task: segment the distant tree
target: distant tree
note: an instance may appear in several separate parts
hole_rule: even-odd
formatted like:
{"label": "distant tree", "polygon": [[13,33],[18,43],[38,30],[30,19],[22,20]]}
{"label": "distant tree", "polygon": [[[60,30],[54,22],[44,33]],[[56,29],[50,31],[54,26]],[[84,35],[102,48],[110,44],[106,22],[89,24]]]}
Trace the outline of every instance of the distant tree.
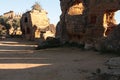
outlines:
{"label": "distant tree", "polygon": [[4,26],[0,24],[0,36],[5,35],[6,35],[6,31],[7,31],[5,27],[6,26]]}
{"label": "distant tree", "polygon": [[15,33],[18,28],[20,28],[20,19],[15,18],[13,19],[7,18],[3,16],[0,16],[0,24],[4,26],[5,26],[6,30],[7,30],[7,34],[9,34],[9,29],[12,28],[14,29],[13,33]]}
{"label": "distant tree", "polygon": [[2,16],[0,18],[0,24],[5,25],[7,24],[5,23],[9,20],[8,19]]}
{"label": "distant tree", "polygon": [[0,19],[0,24],[4,26],[5,26],[6,30],[7,28],[7,33],[8,33],[11,26],[10,22],[9,24],[9,19],[5,17],[1,16]]}
{"label": "distant tree", "polygon": [[13,35],[16,35],[16,31],[20,26],[20,19],[13,19],[12,24],[13,29],[14,27]]}
{"label": "distant tree", "polygon": [[32,6],[32,10],[37,10],[41,12],[42,8],[40,4],[38,2],[34,2],[36,3]]}
{"label": "distant tree", "polygon": [[20,19],[13,19],[13,20],[12,24],[13,28],[18,29],[16,28],[20,27]]}

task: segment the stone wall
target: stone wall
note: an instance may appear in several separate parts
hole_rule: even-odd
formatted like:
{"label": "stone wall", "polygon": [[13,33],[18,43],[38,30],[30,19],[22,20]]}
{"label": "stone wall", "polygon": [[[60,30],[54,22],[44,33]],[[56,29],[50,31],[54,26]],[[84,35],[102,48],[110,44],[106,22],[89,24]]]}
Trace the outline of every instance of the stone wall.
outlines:
{"label": "stone wall", "polygon": [[45,29],[48,25],[49,27],[50,22],[49,24],[49,18],[47,16],[47,12],[44,10],[43,10],[40,12],[36,10],[34,10],[30,13],[32,25],[33,27],[34,25],[38,27],[36,28]]}
{"label": "stone wall", "polygon": [[[21,20],[21,26],[22,34],[25,38],[29,40],[33,40],[37,38],[38,38],[42,37],[40,36],[44,34],[42,33],[44,33],[48,34],[45,32],[49,30],[49,28],[50,24],[49,19],[47,16],[47,12],[44,10],[39,11],[37,10],[32,10],[30,11],[29,11],[23,14]],[[45,37],[46,39],[46,36],[50,36],[55,34],[51,32],[51,35],[46,35]],[[52,37],[54,37],[53,35]]]}
{"label": "stone wall", "polygon": [[22,15],[21,13],[15,14],[14,11],[10,11],[5,13],[4,12],[3,17],[4,17],[12,19],[19,18],[20,19]]}
{"label": "stone wall", "polygon": [[14,11],[10,11],[3,14],[5,15],[2,16],[9,18],[13,18],[14,16]]}
{"label": "stone wall", "polygon": [[106,37],[110,34],[109,27],[114,27],[116,26],[116,22],[114,18],[114,12],[120,9],[120,1],[118,0],[106,0],[108,1],[100,0],[68,0],[60,0],[61,9],[62,13],[60,17],[60,21],[58,25],[57,26],[57,33],[56,37],[59,37],[63,43],[64,42],[66,41],[73,42],[82,43],[86,44],[90,44],[94,45],[98,39],[100,39],[102,37]]}
{"label": "stone wall", "polygon": [[120,23],[118,26],[114,28],[115,29],[111,31],[111,32],[106,38],[102,39],[102,41],[100,45],[101,45],[101,50],[105,52],[105,51],[109,51],[112,52],[113,51],[119,54],[120,54]]}

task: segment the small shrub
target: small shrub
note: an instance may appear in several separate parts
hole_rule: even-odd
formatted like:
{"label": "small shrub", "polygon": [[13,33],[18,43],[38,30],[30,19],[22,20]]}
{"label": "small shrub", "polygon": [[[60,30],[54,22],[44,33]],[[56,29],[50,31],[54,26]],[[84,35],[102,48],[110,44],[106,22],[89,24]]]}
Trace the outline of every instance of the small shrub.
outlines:
{"label": "small shrub", "polygon": [[42,8],[38,2],[35,2],[35,3],[32,7],[33,10],[36,10],[41,11],[42,9]]}
{"label": "small shrub", "polygon": [[46,41],[44,41],[36,48],[37,50],[42,49],[50,48],[59,47],[61,46],[61,43],[59,39],[49,37],[49,38],[46,39]]}

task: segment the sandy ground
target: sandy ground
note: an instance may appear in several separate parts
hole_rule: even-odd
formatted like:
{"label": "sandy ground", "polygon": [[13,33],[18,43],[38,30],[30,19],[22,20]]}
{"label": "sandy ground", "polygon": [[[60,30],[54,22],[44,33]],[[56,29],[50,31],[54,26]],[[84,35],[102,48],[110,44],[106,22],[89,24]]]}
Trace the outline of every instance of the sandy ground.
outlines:
{"label": "sandy ground", "polygon": [[81,49],[77,48],[55,48],[39,50],[34,50],[37,45],[35,45],[35,42],[25,41],[18,39],[19,40],[14,39],[11,39],[7,40],[0,40],[0,80],[89,80],[87,76],[91,76],[91,73],[96,71],[97,67],[98,68],[104,69],[105,67],[104,65],[105,61],[112,57],[114,56],[112,55],[101,55],[100,53],[92,51],[82,51]]}

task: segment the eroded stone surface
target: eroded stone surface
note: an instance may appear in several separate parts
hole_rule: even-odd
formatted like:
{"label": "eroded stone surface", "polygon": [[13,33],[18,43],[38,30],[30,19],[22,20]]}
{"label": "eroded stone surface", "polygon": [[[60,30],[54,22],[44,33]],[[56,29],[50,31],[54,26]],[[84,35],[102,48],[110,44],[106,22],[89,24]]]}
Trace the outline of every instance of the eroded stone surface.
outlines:
{"label": "eroded stone surface", "polygon": [[116,53],[120,53],[120,25],[118,25],[115,29],[111,31],[111,32],[108,36],[107,38],[106,36],[106,38],[102,40],[101,48],[103,51],[107,51],[105,50],[110,51],[115,51]]}
{"label": "eroded stone surface", "polygon": [[[52,24],[50,24],[49,19],[47,16],[47,12],[44,10],[39,11],[35,10],[30,10],[32,11],[29,11],[23,14],[22,16],[21,23],[21,27],[22,33],[25,38],[29,40],[33,40],[37,38],[42,38],[42,35],[43,37],[43,38],[50,37],[54,37],[55,35],[55,26]],[[44,36],[43,35],[44,33],[46,35]],[[49,35],[48,33],[49,31]]]}
{"label": "eroded stone surface", "polygon": [[77,42],[77,43],[92,44],[92,43],[95,44],[97,40],[98,40],[102,37],[107,37],[116,26],[116,22],[114,18],[114,13],[118,10],[120,9],[120,5],[119,7],[120,1],[118,0],[106,0],[108,1],[100,0],[91,0],[93,1],[87,0],[60,0],[60,2],[62,13],[60,17],[60,21],[58,25],[56,26],[60,28],[57,29],[57,34],[56,36],[60,38],[62,41]]}

